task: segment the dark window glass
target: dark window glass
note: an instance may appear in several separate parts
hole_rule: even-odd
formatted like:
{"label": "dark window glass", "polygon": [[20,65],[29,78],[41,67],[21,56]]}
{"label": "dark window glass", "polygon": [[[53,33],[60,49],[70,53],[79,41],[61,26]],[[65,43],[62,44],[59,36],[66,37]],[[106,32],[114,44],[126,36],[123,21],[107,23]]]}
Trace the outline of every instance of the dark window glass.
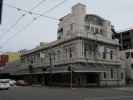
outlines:
{"label": "dark window glass", "polygon": [[130,53],[128,52],[126,52],[126,58],[128,59],[130,55]]}
{"label": "dark window glass", "polygon": [[103,55],[103,59],[106,59],[107,50],[108,49],[104,48]]}
{"label": "dark window glass", "polygon": [[56,38],[60,39],[61,39],[61,38],[63,35],[63,28],[62,28],[58,30],[58,37]]}
{"label": "dark window glass", "polygon": [[106,59],[106,54],[107,53],[103,52],[103,59]]}
{"label": "dark window glass", "polygon": [[133,69],[133,64],[131,64],[131,68]]}
{"label": "dark window glass", "polygon": [[131,58],[133,58],[133,53],[131,53]]}
{"label": "dark window glass", "polygon": [[104,79],[106,79],[106,72],[104,72]]}
{"label": "dark window glass", "polygon": [[84,50],[84,56],[87,57],[87,45],[85,43],[84,47],[85,45]]}
{"label": "dark window glass", "polygon": [[111,49],[110,54],[110,59],[113,59],[113,51]]}
{"label": "dark window glass", "polygon": [[124,75],[122,71],[121,73],[121,79],[125,78],[124,77]]}
{"label": "dark window glass", "polygon": [[73,22],[71,25],[70,23],[70,29],[73,30],[73,24],[74,26]]}
{"label": "dark window glass", "polygon": [[111,69],[111,78],[113,78],[113,69]]}
{"label": "dark window glass", "polygon": [[72,48],[69,48],[69,56],[71,59],[72,55]]}
{"label": "dark window glass", "polygon": [[30,65],[27,67],[29,68],[29,72],[32,73],[33,73],[33,67],[34,66]]}

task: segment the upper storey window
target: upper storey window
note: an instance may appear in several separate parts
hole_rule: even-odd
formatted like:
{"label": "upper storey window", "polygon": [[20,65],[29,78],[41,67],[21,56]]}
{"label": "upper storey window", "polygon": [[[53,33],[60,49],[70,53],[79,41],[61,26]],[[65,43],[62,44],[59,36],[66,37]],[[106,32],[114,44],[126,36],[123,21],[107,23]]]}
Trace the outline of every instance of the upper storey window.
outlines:
{"label": "upper storey window", "polygon": [[74,23],[70,24],[70,30],[73,31],[73,29]]}
{"label": "upper storey window", "polygon": [[63,28],[61,28],[58,30],[58,34],[57,38],[60,39],[62,38],[63,34]]}
{"label": "upper storey window", "polygon": [[85,22],[86,24],[85,29],[87,32],[96,33],[94,34],[99,34],[103,35],[103,31],[104,23],[105,20],[98,16],[94,15],[86,15],[85,18]]}
{"label": "upper storey window", "polygon": [[103,35],[103,28],[101,26],[89,24],[85,26],[85,30],[88,32],[95,34],[99,34]]}
{"label": "upper storey window", "polygon": [[103,26],[103,24],[105,20],[102,18],[96,15],[86,15],[85,18],[85,22],[88,23],[96,25]]}

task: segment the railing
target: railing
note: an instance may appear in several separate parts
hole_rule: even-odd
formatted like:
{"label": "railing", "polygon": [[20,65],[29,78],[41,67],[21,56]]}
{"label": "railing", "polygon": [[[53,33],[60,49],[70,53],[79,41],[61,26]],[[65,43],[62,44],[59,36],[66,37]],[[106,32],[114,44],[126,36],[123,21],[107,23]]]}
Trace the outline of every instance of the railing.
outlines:
{"label": "railing", "polygon": [[[90,33],[86,34],[84,34],[88,32],[82,33],[84,32],[77,32],[79,33],[75,35],[78,36],[86,38],[93,40],[98,41],[111,44],[118,45],[119,45],[119,41],[117,40],[112,39],[104,37],[105,36],[98,35],[88,34]],[[97,37],[97,40],[96,39]]]}

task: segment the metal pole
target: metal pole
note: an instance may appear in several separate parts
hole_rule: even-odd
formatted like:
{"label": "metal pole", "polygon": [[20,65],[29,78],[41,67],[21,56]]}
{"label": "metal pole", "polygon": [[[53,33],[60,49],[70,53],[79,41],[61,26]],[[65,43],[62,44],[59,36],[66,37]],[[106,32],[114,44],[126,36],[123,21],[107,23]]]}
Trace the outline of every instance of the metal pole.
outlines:
{"label": "metal pole", "polygon": [[72,88],[72,84],[73,86],[72,79],[72,70],[70,71],[71,75],[71,79],[70,84],[71,90]]}
{"label": "metal pole", "polygon": [[123,37],[121,32],[120,34],[120,38],[121,46],[121,50],[123,50]]}

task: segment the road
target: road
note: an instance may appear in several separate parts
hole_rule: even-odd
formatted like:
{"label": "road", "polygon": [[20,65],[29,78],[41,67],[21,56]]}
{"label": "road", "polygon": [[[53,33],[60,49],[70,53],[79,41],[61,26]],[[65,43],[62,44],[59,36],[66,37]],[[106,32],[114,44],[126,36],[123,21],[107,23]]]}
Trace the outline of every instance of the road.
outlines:
{"label": "road", "polygon": [[46,87],[14,87],[16,88],[12,88],[9,90],[4,90],[0,91],[0,100],[133,100],[133,91],[127,90],[129,89],[113,88],[74,88],[72,89],[68,88],[64,88]]}

